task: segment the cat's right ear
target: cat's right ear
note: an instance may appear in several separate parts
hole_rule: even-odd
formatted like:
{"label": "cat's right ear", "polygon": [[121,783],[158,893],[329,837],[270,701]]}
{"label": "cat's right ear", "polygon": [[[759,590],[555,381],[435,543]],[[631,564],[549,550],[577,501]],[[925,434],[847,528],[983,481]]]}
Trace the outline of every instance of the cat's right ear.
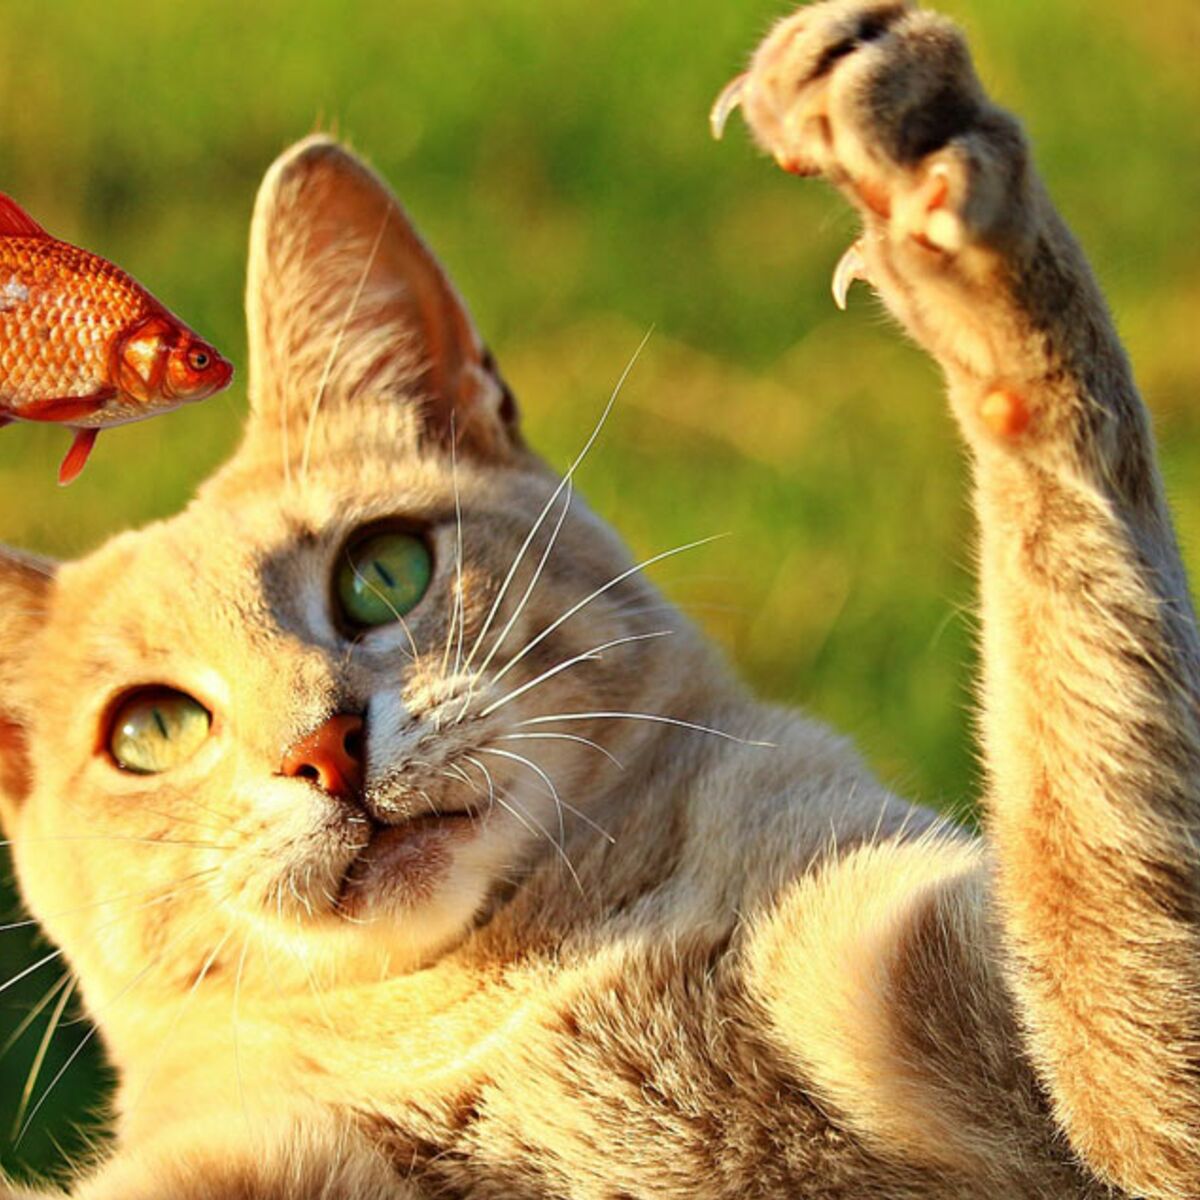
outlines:
{"label": "cat's right ear", "polygon": [[326,136],[313,136],[286,151],[267,172],[256,201],[251,232],[247,295],[252,425],[272,437],[320,453],[322,440],[351,434],[412,440],[421,445],[456,445],[458,451],[491,460],[506,458],[521,450],[515,404],[455,287],[383,180],[348,149]]}
{"label": "cat's right ear", "polygon": [[29,704],[25,684],[38,665],[31,658],[30,646],[34,635],[44,620],[54,583],[55,567],[50,561],[0,546],[0,825],[11,830],[12,817],[28,794],[32,778],[29,736]]}

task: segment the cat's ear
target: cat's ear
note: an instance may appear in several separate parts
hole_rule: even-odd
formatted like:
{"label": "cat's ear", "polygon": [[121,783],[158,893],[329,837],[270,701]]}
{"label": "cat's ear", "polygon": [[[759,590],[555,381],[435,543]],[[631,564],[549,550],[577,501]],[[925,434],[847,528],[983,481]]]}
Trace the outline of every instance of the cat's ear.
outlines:
{"label": "cat's ear", "polygon": [[362,404],[396,405],[418,436],[489,457],[506,457],[520,447],[515,403],[454,287],[386,185],[366,165],[328,137],[314,136],[292,147],[271,167],[259,191],[252,224],[247,293],[253,420],[275,434],[305,441],[314,421],[360,421],[364,430],[381,428],[361,412]]}
{"label": "cat's ear", "polygon": [[28,730],[29,711],[23,683],[38,666],[30,657],[31,637],[43,622],[54,581],[55,567],[48,561],[0,546],[0,825],[11,828],[11,817],[28,793],[31,781],[31,763]]}

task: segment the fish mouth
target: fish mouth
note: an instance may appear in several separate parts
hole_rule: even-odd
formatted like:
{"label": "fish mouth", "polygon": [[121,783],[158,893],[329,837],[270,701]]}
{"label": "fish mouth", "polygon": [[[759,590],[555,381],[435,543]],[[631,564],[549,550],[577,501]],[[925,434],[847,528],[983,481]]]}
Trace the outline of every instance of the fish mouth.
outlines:
{"label": "fish mouth", "polygon": [[395,824],[382,824],[372,819],[370,837],[345,869],[337,894],[335,908],[339,915],[357,921],[387,911],[412,909],[432,898],[453,864],[455,849],[477,837],[481,828],[481,817],[469,809],[418,815]]}

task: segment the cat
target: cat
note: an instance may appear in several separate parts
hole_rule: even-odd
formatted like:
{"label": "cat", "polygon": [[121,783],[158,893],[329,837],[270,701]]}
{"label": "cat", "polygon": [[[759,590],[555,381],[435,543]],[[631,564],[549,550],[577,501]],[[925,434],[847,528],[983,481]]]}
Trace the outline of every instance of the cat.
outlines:
{"label": "cat", "polygon": [[892,0],[825,0],[781,21],[722,99],[719,119],[739,105],[755,139],[787,169],[830,179],[861,213],[865,232],[839,269],[839,291],[861,275],[941,368],[973,465],[980,533],[986,834],[979,840],[888,793],[833,732],[749,697],[706,641],[646,581],[617,538],[523,442],[514,399],[451,284],[381,180],[335,140],[314,136],[286,152],[265,177],[253,215],[248,284],[252,409],[243,444],[184,512],[66,564],[6,550],[0,558],[0,798],[25,900],[69,958],[118,1076],[114,1150],[71,1189],[82,1200],[148,1197],[1067,1197],[1200,1195],[1200,709],[1200,643],[1133,376],[1084,258],[1042,189],[1018,124],[983,95],[961,34],[942,17]]}

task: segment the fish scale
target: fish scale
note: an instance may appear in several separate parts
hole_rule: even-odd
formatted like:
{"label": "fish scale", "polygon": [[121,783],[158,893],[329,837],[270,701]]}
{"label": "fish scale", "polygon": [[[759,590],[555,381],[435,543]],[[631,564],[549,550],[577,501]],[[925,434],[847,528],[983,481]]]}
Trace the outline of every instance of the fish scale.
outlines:
{"label": "fish scale", "polygon": [[206,398],[229,384],[233,367],[123,270],[99,256],[50,236],[8,196],[0,194],[0,428],[15,421],[57,422],[72,428],[76,435],[59,471],[59,483],[69,483],[83,469],[100,429],[151,416],[182,404]]}
{"label": "fish scale", "polygon": [[17,409],[40,398],[91,394],[107,386],[113,341],[124,328],[150,312],[141,288],[123,271],[95,255],[65,243],[31,238],[6,238],[0,246],[0,404]]}

